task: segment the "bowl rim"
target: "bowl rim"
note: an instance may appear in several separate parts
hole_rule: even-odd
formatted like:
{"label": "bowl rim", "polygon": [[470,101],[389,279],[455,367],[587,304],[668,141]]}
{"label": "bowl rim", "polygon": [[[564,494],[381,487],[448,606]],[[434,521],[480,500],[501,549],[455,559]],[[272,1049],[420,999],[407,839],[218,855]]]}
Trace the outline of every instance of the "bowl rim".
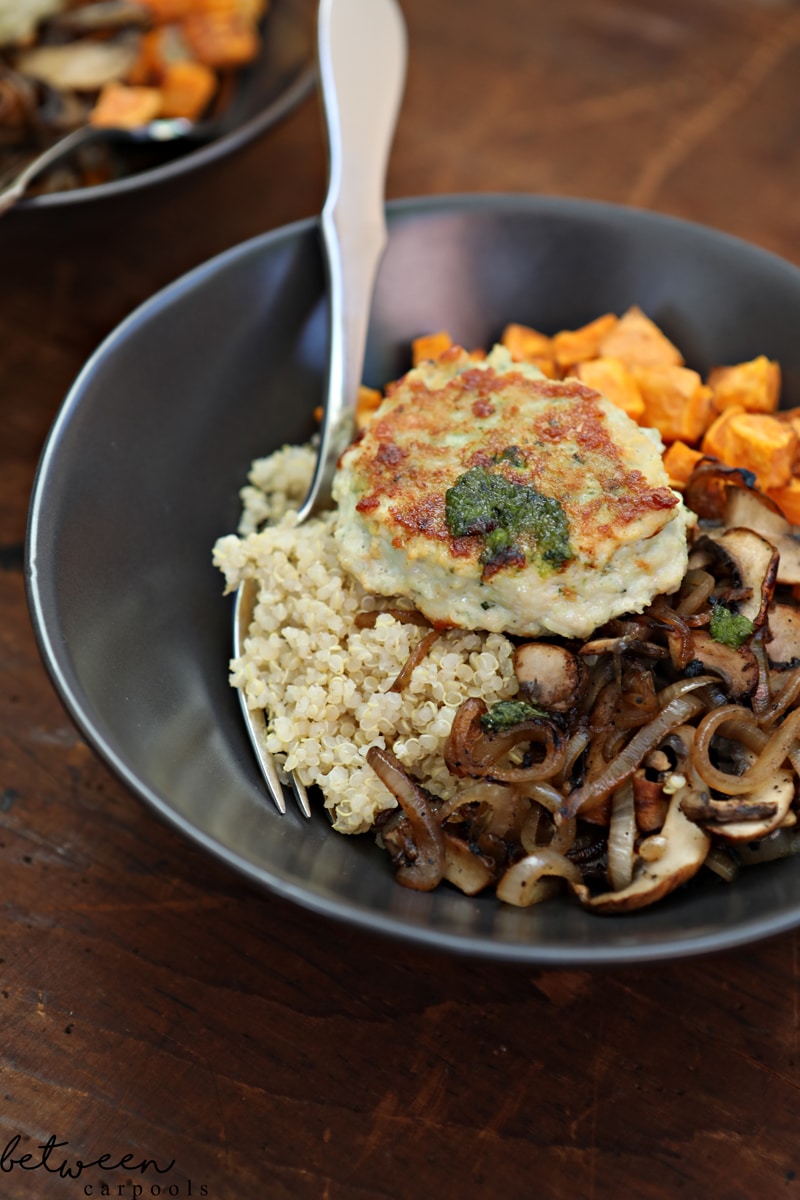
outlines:
{"label": "bowl rim", "polygon": [[[266,871],[223,846],[168,803],[154,788],[142,780],[107,740],[93,718],[101,715],[82,699],[82,690],[45,611],[39,586],[39,544],[42,533],[41,513],[50,473],[57,458],[61,436],[81,402],[84,387],[97,368],[134,329],[180,299],[183,294],[243,257],[307,235],[319,227],[319,217],[312,216],[266,231],[218,253],[156,292],[125,317],[94,350],[70,386],[45,439],[31,491],[25,539],[25,588],[38,651],[56,691],[69,716],[90,745],[135,796],[172,827],[254,885],[314,913],[365,932],[464,957],[540,967],[604,967],[690,958],[730,950],[792,930],[800,924],[800,905],[796,911],[740,919],[736,924],[687,938],[679,930],[650,943],[633,941],[622,946],[565,946],[499,940],[485,933],[463,935],[410,922],[399,916],[322,895]],[[588,213],[625,214],[640,222],[688,227],[771,260],[800,275],[800,267],[772,252],[730,234],[686,219],[603,201],[527,193],[487,192],[403,197],[387,201],[387,218],[476,211],[544,213],[554,209],[577,216]],[[630,915],[623,919],[633,929]]]}

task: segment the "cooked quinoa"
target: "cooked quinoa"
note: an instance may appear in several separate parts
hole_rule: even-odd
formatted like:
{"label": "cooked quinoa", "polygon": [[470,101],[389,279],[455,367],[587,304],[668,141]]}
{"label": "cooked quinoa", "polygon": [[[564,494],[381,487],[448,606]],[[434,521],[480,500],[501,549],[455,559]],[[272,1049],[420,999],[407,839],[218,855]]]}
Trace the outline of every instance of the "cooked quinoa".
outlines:
{"label": "cooked quinoa", "polygon": [[227,593],[248,577],[259,579],[259,597],[244,654],[230,663],[230,683],[244,688],[250,709],[264,708],[268,715],[268,748],[285,771],[293,771],[306,786],[319,785],[336,831],[356,834],[370,829],[380,811],[396,807],[396,801],[365,762],[370,745],[388,746],[424,787],[447,799],[456,785],[444,765],[443,748],[458,706],[469,697],[481,697],[488,705],[516,694],[512,644],[503,634],[452,630],[440,636],[401,693],[388,690],[426,630],[382,611],[373,628],[357,628],[354,618],[359,611],[408,608],[407,601],[370,595],[338,565],[333,534],[333,514],[296,524],[296,509],[308,489],[316,456],[312,446],[288,446],[253,464],[242,498],[243,510],[238,534],[219,538],[214,548],[214,563],[225,575]]}

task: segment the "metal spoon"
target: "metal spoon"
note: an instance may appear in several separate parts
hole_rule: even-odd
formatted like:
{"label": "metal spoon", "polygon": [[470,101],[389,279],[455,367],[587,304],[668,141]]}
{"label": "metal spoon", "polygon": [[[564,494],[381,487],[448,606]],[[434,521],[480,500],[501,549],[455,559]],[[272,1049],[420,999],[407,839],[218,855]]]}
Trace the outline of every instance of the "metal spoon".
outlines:
{"label": "metal spoon", "polygon": [[208,140],[214,135],[210,132],[204,137],[198,123],[183,118],[163,118],[134,129],[123,129],[86,125],[74,130],[60,139],[29,162],[0,192],[0,217],[24,197],[30,186],[38,177],[58,163],[68,158],[79,148],[96,142],[137,144],[170,142],[180,139],[186,139],[196,131],[198,141]]}
{"label": "metal spoon", "polygon": [[[371,302],[378,265],[386,244],[384,189],[389,152],[404,86],[407,53],[405,24],[396,0],[321,0],[318,17],[318,47],[320,86],[328,140],[330,184],[320,220],[327,269],[330,319],[330,343],[327,385],[318,456],[310,489],[299,511],[299,522],[331,505],[331,487],[338,459],[353,437],[358,388],[361,381]],[[265,745],[266,720],[264,710],[249,710],[241,688],[240,700],[251,741],[271,795],[280,812],[285,812],[285,802],[276,767]],[[239,656],[252,619],[256,587],[249,581],[237,590],[234,620],[234,653]],[[309,817],[310,809],[304,787],[292,777],[291,781],[299,807]]]}

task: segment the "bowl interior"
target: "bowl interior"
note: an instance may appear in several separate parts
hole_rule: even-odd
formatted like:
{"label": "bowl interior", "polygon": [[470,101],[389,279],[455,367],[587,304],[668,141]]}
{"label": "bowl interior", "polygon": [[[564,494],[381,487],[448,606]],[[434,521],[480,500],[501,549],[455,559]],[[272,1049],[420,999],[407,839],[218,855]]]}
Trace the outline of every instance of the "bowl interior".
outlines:
{"label": "bowl interior", "polygon": [[[791,926],[800,918],[800,873],[791,861],[754,869],[733,886],[698,883],[639,915],[602,918],[585,913],[567,899],[528,910],[504,908],[491,897],[468,898],[445,886],[428,896],[395,885],[387,858],[369,839],[336,836],[319,813],[309,823],[293,812],[279,818],[265,795],[227,676],[232,609],[210,557],[213,541],[237,526],[240,490],[252,459],[312,432],[312,410],[321,400],[327,348],[325,280],[315,221],[267,234],[204,265],[148,302],[111,336],[86,366],[67,398],[43,454],[31,506],[28,545],[29,600],[43,657],[65,703],[87,738],[140,797],[236,870],[310,908],[378,930],[469,953],[537,963],[605,963],[673,956],[729,946]],[[486,196],[407,201],[389,206],[390,240],[377,285],[365,371],[366,382],[379,386],[408,368],[410,339],[444,327],[465,346],[488,346],[510,320],[553,332],[637,303],[664,329],[698,370],[766,353],[783,364],[786,405],[800,404],[800,271],[763,251],[700,227],[638,211],[569,200]]]}
{"label": "bowl interior", "polygon": [[230,102],[213,127],[209,140],[186,139],[169,142],[126,146],[117,153],[126,170],[119,178],[99,185],[30,196],[19,201],[16,207],[22,210],[57,208],[118,195],[156,184],[186,173],[228,155],[282,120],[312,89],[316,76],[315,6],[313,0],[274,0],[265,19],[261,48],[258,57],[239,72]]}

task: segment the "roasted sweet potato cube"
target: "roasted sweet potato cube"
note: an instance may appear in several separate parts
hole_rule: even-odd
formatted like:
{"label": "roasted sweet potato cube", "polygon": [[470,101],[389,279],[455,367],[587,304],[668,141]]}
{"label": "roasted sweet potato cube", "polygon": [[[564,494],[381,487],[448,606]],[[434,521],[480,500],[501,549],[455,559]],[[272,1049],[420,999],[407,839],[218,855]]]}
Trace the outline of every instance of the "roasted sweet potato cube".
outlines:
{"label": "roasted sweet potato cube", "polygon": [[140,40],[138,57],[125,78],[126,83],[138,86],[160,86],[165,72],[172,63],[192,61],[193,56],[178,26],[174,24],[166,24],[147,31]]}
{"label": "roasted sweet potato cube", "polygon": [[559,380],[563,378],[563,374],[555,360],[550,357],[542,356],[533,356],[526,361],[540,370],[546,378]]}
{"label": "roasted sweet potato cube", "polygon": [[548,359],[552,357],[551,339],[546,335],[528,326],[513,323],[506,326],[501,336],[501,342],[509,351],[514,361],[529,361],[542,358]]}
{"label": "roasted sweet potato cube", "polygon": [[645,406],[640,389],[632,373],[619,358],[602,357],[579,363],[575,369],[575,374],[584,383],[600,392],[611,402],[623,410],[634,420],[638,422],[645,416]]}
{"label": "roasted sweet potato cube", "polygon": [[608,313],[575,330],[566,330],[558,332],[552,339],[553,353],[557,363],[562,367],[571,367],[580,362],[597,357],[600,352],[600,346],[604,339],[610,335],[618,323],[616,314]]}
{"label": "roasted sweet potato cube", "polygon": [[722,413],[707,431],[702,444],[703,453],[714,454],[730,466],[740,467],[753,472],[760,487],[767,492],[787,486],[792,477],[793,464],[798,450],[798,436],[791,425],[767,414],[748,413],[739,406],[731,406]]}
{"label": "roasted sweet potato cube", "polygon": [[795,525],[800,526],[800,478],[792,477],[785,486],[770,489],[768,494],[781,510],[788,521]]}
{"label": "roasted sweet potato cube", "polygon": [[686,484],[698,461],[703,457],[702,452],[689,446],[681,441],[674,441],[667,448],[663,456],[663,461],[669,477],[670,483],[673,487],[682,489]]}
{"label": "roasted sweet potato cube", "polygon": [[638,306],[632,306],[619,318],[614,327],[603,337],[598,348],[598,356],[618,357],[629,366],[681,366],[684,362],[683,356],[658,327]]}
{"label": "roasted sweet potato cube", "polygon": [[179,21],[197,11],[197,0],[142,0],[143,5],[151,12],[155,23],[160,25],[175,21]]}
{"label": "roasted sweet potato cube", "polygon": [[774,414],[776,418],[790,426],[794,431],[798,439],[798,448],[793,465],[793,475],[800,477],[800,409],[793,409],[784,411],[779,410]]}
{"label": "roasted sweet potato cube", "polygon": [[761,355],[752,360],[732,366],[721,366],[711,370],[707,381],[713,392],[715,407],[720,410],[733,404],[738,405],[751,412],[771,413],[777,409],[780,397],[781,373],[779,364]]}
{"label": "roasted sweet potato cube", "polygon": [[139,48],[137,57],[132,67],[125,76],[125,82],[132,86],[150,86],[159,78],[163,65],[160,48],[162,29],[152,29],[144,33],[139,40]]}
{"label": "roasted sweet potato cube", "polygon": [[251,20],[258,20],[263,14],[268,6],[265,0],[193,0],[193,11],[209,13],[237,14]]}
{"label": "roasted sweet potato cube", "polygon": [[186,16],[181,22],[181,30],[193,55],[197,60],[214,69],[230,69],[239,67],[253,60],[259,51],[260,40],[256,23],[238,14],[196,12]]}
{"label": "roasted sweet potato cube", "polygon": [[415,367],[424,361],[436,360],[439,356],[452,347],[453,343],[450,334],[444,330],[436,333],[421,336],[412,340],[412,362]]}
{"label": "roasted sweet potato cube", "polygon": [[800,406],[787,409],[780,409],[775,412],[775,416],[780,420],[800,425]]}
{"label": "roasted sweet potato cube", "polygon": [[90,125],[123,129],[132,129],[140,127],[148,123],[159,115],[161,108],[161,92],[158,88],[129,86],[121,83],[108,83],[102,88],[95,105],[90,114]]}
{"label": "roasted sweet potato cube", "polygon": [[356,426],[359,430],[363,429],[379,406],[383,398],[382,391],[361,385],[358,390],[356,409]]}
{"label": "roasted sweet potato cube", "polygon": [[162,98],[160,115],[164,117],[181,117],[196,121],[202,116],[217,88],[217,76],[211,68],[199,62],[186,61],[167,64],[163,72],[161,87]]}
{"label": "roasted sweet potato cube", "polygon": [[723,411],[719,416],[715,418],[703,435],[701,443],[701,449],[704,454],[715,457],[732,466],[730,456],[732,445],[729,434],[730,423],[736,415],[744,413],[744,409],[740,406],[731,406]]}
{"label": "roasted sweet potato cube", "polygon": [[742,462],[754,472],[761,486],[767,491],[786,486],[792,478],[793,466],[798,450],[798,435],[792,427],[778,421],[771,415],[745,412],[737,415],[732,423],[733,432],[742,442]]}
{"label": "roasted sweet potato cube", "polygon": [[[785,410],[777,410],[774,414],[775,418],[788,425],[793,428],[798,437],[800,446],[800,408],[793,408]],[[800,451],[794,466],[794,474],[800,475]]]}
{"label": "roasted sweet potato cube", "polygon": [[657,428],[665,442],[680,440],[691,444],[697,442],[714,418],[711,392],[698,373],[688,368],[674,365],[662,366],[634,366],[632,373],[639,387],[644,406],[644,413],[640,423]]}

